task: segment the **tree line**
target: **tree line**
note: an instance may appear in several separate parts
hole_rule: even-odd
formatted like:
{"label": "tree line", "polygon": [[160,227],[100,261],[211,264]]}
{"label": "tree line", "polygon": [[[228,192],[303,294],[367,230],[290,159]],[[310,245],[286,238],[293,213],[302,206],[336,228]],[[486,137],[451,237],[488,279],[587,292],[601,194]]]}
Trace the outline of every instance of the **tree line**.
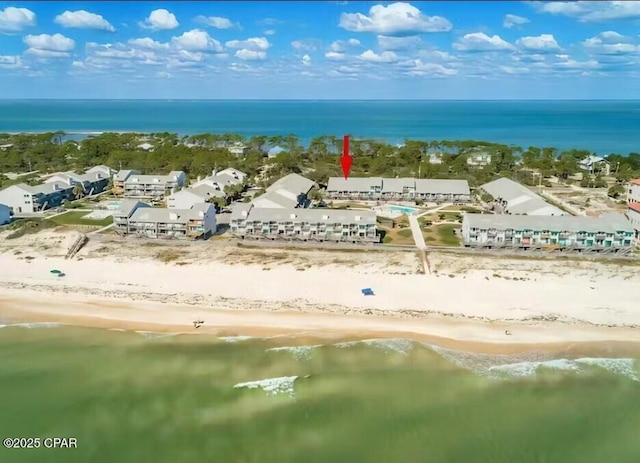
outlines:
{"label": "tree line", "polygon": [[[182,136],[170,133],[137,134],[133,133],[106,133],[77,140],[70,140],[63,131],[37,134],[0,134],[0,172],[49,172],[71,170],[79,171],[98,164],[104,164],[117,169],[135,169],[145,173],[165,173],[172,170],[183,170],[192,178],[209,175],[214,168],[235,167],[252,177],[261,174],[259,185],[264,187],[280,176],[290,173],[300,173],[323,185],[329,177],[342,175],[337,155],[342,151],[342,137],[328,135],[314,138],[305,147],[296,135],[243,137],[237,134],[205,134]],[[546,183],[545,178],[556,176],[562,181],[569,183],[572,175],[582,171],[577,163],[592,153],[582,150],[560,150],[550,147],[524,147],[473,140],[452,140],[430,141],[408,140],[397,146],[379,140],[351,137],[350,149],[354,160],[351,176],[415,177],[426,178],[466,178],[473,187],[503,175],[525,184],[534,185]],[[604,157],[610,162],[612,174],[620,183],[640,175],[640,153],[631,153],[625,156],[613,153]],[[477,152],[491,153],[491,162],[486,167],[468,166],[467,158]],[[594,175],[584,175],[581,184],[590,187],[607,185],[597,171]],[[241,143],[247,146],[247,152],[241,156],[232,155],[226,147]],[[277,145],[284,150],[272,158],[267,156],[268,150]],[[2,187],[14,182],[3,176],[0,180]],[[154,147],[148,151],[138,147],[145,142]]]}

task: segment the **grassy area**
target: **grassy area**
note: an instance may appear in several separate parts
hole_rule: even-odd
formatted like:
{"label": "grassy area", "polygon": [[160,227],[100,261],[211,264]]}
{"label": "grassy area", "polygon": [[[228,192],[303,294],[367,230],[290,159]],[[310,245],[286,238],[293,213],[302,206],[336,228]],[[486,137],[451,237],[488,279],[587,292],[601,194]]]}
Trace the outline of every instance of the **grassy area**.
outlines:
{"label": "grassy area", "polygon": [[34,218],[32,219],[18,219],[7,226],[7,229],[13,230],[7,237],[7,239],[16,239],[28,234],[33,234],[46,229],[55,227],[57,225],[49,220]]}
{"label": "grassy area", "polygon": [[383,241],[383,244],[410,245],[414,244],[412,233],[410,228],[402,228],[380,227],[377,228],[385,233]]}
{"label": "grassy area", "polygon": [[425,240],[428,244],[436,246],[460,246],[460,238],[455,234],[455,230],[459,230],[461,227],[453,224],[441,224],[439,225],[434,225],[424,232]]}
{"label": "grassy area", "polygon": [[371,207],[365,204],[353,201],[349,201],[341,202],[333,201],[333,204],[331,208],[336,209],[358,208],[369,208]]}
{"label": "grassy area", "polygon": [[176,250],[172,249],[165,249],[157,253],[156,258],[162,262],[167,263],[177,261],[183,254]]}
{"label": "grassy area", "polygon": [[49,220],[59,225],[90,225],[99,227],[103,227],[113,223],[113,217],[108,217],[104,219],[87,219],[83,217],[90,213],[86,211],[70,211],[47,220]]}

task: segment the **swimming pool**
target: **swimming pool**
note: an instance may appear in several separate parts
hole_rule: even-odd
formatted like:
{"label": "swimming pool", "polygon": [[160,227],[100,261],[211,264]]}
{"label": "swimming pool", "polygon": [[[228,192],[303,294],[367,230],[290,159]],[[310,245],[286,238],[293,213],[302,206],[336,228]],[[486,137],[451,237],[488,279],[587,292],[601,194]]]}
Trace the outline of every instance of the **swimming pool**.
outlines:
{"label": "swimming pool", "polygon": [[119,209],[121,202],[122,201],[106,201],[104,204],[105,208],[108,210],[114,210]]}
{"label": "swimming pool", "polygon": [[390,211],[397,212],[401,212],[399,213],[410,215],[415,213],[416,209],[409,207],[393,205],[387,206],[387,207]]}

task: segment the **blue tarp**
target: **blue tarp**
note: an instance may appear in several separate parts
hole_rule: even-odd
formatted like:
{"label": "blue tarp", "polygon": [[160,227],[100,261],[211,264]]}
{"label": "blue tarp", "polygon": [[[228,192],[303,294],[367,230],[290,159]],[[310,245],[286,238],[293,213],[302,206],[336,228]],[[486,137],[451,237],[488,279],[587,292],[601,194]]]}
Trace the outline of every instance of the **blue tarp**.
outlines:
{"label": "blue tarp", "polygon": [[370,295],[374,295],[374,293],[372,289],[370,288],[365,288],[361,290],[362,294],[366,296]]}

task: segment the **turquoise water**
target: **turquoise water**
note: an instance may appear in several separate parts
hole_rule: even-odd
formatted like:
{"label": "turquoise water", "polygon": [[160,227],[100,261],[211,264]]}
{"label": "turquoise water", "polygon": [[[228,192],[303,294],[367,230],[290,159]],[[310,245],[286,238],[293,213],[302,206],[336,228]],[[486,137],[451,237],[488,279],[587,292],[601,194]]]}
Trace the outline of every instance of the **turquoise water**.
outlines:
{"label": "turquoise water", "polygon": [[550,146],[562,149],[587,149],[601,154],[639,152],[640,144],[637,134],[640,126],[640,101],[196,101],[126,100],[2,100],[0,104],[0,132],[35,132],[60,130],[77,133],[106,131],[173,132],[185,135],[199,133],[238,133],[245,136],[295,134],[306,143],[315,136],[351,134],[355,137],[366,137],[386,140],[391,143],[401,143],[405,138],[430,140],[457,139],[472,139],[528,146]]}
{"label": "turquoise water", "polygon": [[108,201],[104,203],[105,207],[110,210],[118,209],[120,207],[121,201],[113,200],[112,201]]}
{"label": "turquoise water", "polygon": [[400,212],[404,214],[412,214],[417,210],[412,208],[408,207],[392,205],[388,206],[387,206],[389,210],[396,212]]}

